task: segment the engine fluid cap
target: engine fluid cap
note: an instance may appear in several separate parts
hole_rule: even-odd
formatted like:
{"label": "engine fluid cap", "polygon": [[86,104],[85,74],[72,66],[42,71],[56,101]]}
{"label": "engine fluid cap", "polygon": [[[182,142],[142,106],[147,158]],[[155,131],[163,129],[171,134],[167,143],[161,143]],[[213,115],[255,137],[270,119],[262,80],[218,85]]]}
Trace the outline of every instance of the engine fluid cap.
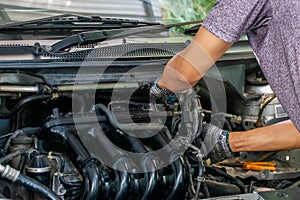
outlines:
{"label": "engine fluid cap", "polygon": [[29,165],[25,167],[26,171],[26,172],[37,173],[42,173],[51,171],[51,167],[47,158],[43,155],[35,155],[37,156],[33,156],[33,157],[30,161]]}

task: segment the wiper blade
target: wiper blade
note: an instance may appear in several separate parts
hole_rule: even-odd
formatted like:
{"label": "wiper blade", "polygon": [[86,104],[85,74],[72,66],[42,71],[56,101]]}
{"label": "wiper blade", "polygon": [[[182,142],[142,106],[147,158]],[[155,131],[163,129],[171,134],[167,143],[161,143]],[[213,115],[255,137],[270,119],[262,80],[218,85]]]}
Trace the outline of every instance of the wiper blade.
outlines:
{"label": "wiper blade", "polygon": [[159,23],[145,22],[140,21],[136,20],[125,19],[111,18],[103,18],[99,16],[93,16],[89,17],[69,14],[61,15],[43,18],[25,21],[23,22],[18,22],[0,25],[0,30],[30,30],[51,29],[55,29],[60,28],[67,29],[82,28],[86,29],[109,28],[116,28],[133,27],[146,26],[159,25]]}
{"label": "wiper blade", "polygon": [[49,52],[55,53],[74,46],[81,45],[93,44],[99,42],[101,42],[108,39],[115,39],[125,37],[132,35],[144,33],[158,33],[169,29],[173,27],[177,27],[187,25],[193,24],[200,23],[203,21],[201,20],[195,20],[197,21],[193,21],[173,24],[163,25],[148,26],[146,27],[130,28],[113,30],[97,31],[92,31],[79,33],[66,38],[54,44],[49,48],[50,50]]}
{"label": "wiper blade", "polygon": [[72,16],[68,14],[64,14],[62,15],[54,16],[42,18],[31,20],[26,21],[18,22],[3,24],[0,25],[0,30],[12,28],[19,28],[23,26],[30,25],[38,24],[41,23],[50,21],[61,18],[70,16]]}

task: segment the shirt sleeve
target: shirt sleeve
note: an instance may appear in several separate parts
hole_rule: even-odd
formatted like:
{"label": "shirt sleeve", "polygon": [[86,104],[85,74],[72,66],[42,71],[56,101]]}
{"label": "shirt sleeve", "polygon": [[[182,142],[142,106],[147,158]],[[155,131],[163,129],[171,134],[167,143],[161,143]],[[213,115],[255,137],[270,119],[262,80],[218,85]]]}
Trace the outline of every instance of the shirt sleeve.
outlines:
{"label": "shirt sleeve", "polygon": [[232,43],[238,41],[242,34],[248,33],[258,20],[262,17],[261,13],[265,5],[268,0],[218,0],[213,8],[204,21],[202,25],[204,27],[219,38],[227,42]]}

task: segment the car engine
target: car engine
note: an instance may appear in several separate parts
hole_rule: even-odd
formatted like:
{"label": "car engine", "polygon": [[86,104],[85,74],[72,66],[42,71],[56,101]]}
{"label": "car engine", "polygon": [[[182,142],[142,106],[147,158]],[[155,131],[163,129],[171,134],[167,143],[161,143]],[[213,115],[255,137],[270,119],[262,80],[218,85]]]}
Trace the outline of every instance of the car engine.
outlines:
{"label": "car engine", "polygon": [[[247,41],[243,40],[234,45],[193,89],[186,96],[178,95],[157,103],[155,111],[149,101],[149,89],[156,78],[160,76],[168,60],[174,55],[185,48],[191,39],[185,38],[174,40],[170,37],[159,40],[155,35],[146,41],[143,37],[127,38],[128,34],[110,41],[95,42],[91,44],[67,45],[57,42],[57,38],[45,40],[42,36],[38,41],[30,33],[26,33],[27,37],[20,39],[2,37],[0,45],[0,172],[0,198],[24,200],[39,199],[82,199],[86,200],[103,199],[287,199],[296,199],[299,193],[300,163],[299,150],[275,152],[241,152],[240,156],[225,162],[212,164],[206,154],[201,132],[204,124],[211,123],[230,131],[243,131],[270,125],[288,119],[286,114],[264,77]],[[267,168],[258,170],[241,168],[237,163],[250,162],[269,162],[277,164],[275,170]]]}

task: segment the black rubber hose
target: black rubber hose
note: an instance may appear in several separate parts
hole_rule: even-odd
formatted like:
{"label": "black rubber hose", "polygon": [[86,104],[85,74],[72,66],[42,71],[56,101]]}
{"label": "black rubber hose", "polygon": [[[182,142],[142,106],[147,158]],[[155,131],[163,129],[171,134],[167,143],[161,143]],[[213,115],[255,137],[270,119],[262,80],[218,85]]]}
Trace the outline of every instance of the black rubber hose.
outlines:
{"label": "black rubber hose", "polygon": [[16,157],[26,152],[25,149],[21,148],[23,149],[19,149],[15,151],[0,158],[0,164],[4,164],[10,161]]}
{"label": "black rubber hose", "polygon": [[47,99],[51,97],[50,95],[33,95],[26,97],[19,101],[12,109],[12,110],[7,113],[0,113],[0,119],[5,119],[10,118],[15,115],[18,111],[26,105],[26,104],[31,103],[35,101],[38,101]]}
{"label": "black rubber hose", "polygon": [[33,179],[25,176],[21,174],[20,174],[17,179],[16,182],[19,183],[28,189],[44,197],[49,200],[61,200],[61,198],[49,188]]}

